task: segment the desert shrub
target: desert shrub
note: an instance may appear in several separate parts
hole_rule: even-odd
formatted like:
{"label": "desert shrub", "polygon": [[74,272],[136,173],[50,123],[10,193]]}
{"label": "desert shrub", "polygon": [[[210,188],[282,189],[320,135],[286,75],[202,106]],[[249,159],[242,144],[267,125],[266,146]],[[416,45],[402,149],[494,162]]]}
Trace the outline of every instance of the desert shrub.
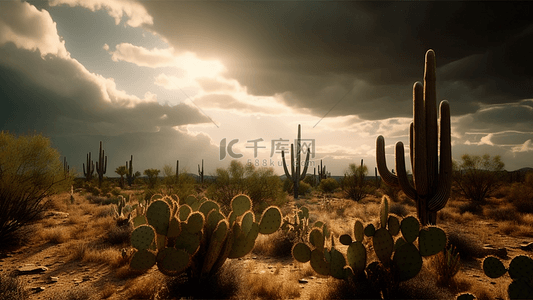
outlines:
{"label": "desert shrub", "polygon": [[310,193],[312,189],[311,185],[308,184],[302,181],[301,180],[298,187],[298,191],[299,195],[306,195]]}
{"label": "desert shrub", "polygon": [[1,242],[21,227],[36,220],[46,208],[45,199],[52,195],[70,188],[72,180],[71,175],[65,173],[58,151],[50,146],[50,140],[40,135],[22,135],[18,137],[3,130],[0,134],[0,244],[5,244]]}
{"label": "desert shrub", "polygon": [[375,188],[371,183],[365,181],[365,177],[368,172],[367,166],[363,165],[357,166],[354,164],[350,164],[348,169],[345,174],[344,178],[341,181],[341,187],[344,192],[346,197],[355,201],[360,201],[366,196],[374,192]]}
{"label": "desert shrub", "polygon": [[402,217],[406,216],[409,214],[409,210],[403,205],[399,203],[394,203],[390,204],[389,212],[393,214],[395,214]]}
{"label": "desert shrub", "polygon": [[120,245],[129,243],[130,241],[131,234],[133,230],[133,227],[131,223],[126,223],[125,225],[119,226],[115,224],[109,229],[105,235],[105,241],[113,245]]}
{"label": "desert shrub", "polygon": [[448,243],[454,246],[456,250],[459,254],[462,259],[466,260],[470,259],[483,257],[485,254],[482,244],[478,237],[469,236],[465,232],[453,230],[455,231],[448,231]]}
{"label": "desert shrub", "polygon": [[399,194],[401,190],[398,186],[392,186],[387,184],[382,181],[381,184],[380,188],[382,192],[390,198],[393,202],[397,202],[401,199],[399,199]]}
{"label": "desert shrub", "polygon": [[321,190],[325,193],[329,193],[327,194],[334,192],[338,187],[339,189],[339,183],[333,178],[322,179],[319,185],[320,190]]}
{"label": "desert shrub", "polygon": [[146,189],[144,192],[144,198],[143,196],[144,201],[150,201],[150,199],[151,199],[153,195],[158,194],[160,193],[157,190],[153,189]]}
{"label": "desert shrub", "polygon": [[524,183],[513,183],[511,187],[509,188],[509,192],[506,198],[510,202],[512,203],[515,208],[519,211],[523,213],[533,213],[533,172],[531,172],[526,175]]}
{"label": "desert shrub", "polygon": [[431,264],[437,277],[437,284],[441,286],[450,286],[454,278],[459,271],[460,267],[460,255],[455,249],[452,245],[431,258]]}
{"label": "desert shrub", "polygon": [[5,274],[0,274],[0,300],[24,300],[29,298],[29,294],[27,290],[26,290],[22,281],[15,277],[10,276]]}
{"label": "desert shrub", "polygon": [[475,202],[483,202],[491,193],[499,188],[501,182],[504,165],[499,155],[497,155],[491,158],[488,154],[481,156],[465,154],[461,157],[462,161],[459,165],[455,162],[454,167],[454,171],[453,178],[460,194],[469,199]]}
{"label": "desert shrub", "polygon": [[460,214],[463,214],[467,212],[474,214],[481,214],[483,210],[483,209],[480,203],[476,202],[468,202],[460,205],[458,206]]}
{"label": "desert shrub", "polygon": [[180,199],[184,199],[188,196],[192,194],[195,194],[195,186],[196,182],[195,178],[191,176],[185,172],[182,172],[182,173],[178,175],[178,179],[176,183],[174,184],[172,188],[175,195],[176,194],[179,198]]}
{"label": "desert shrub", "polygon": [[146,181],[147,184],[149,189],[151,189],[155,188],[158,183],[158,175],[160,172],[160,170],[156,169],[148,169],[144,170],[143,174],[147,176]]}
{"label": "desert shrub", "polygon": [[251,198],[255,208],[264,208],[268,204],[277,202],[279,199],[284,198],[281,181],[274,173],[273,169],[261,167],[257,168],[252,164],[248,164],[244,165],[237,160],[233,160],[227,169],[221,168],[216,168],[216,179],[208,188],[206,193],[207,197],[216,201],[226,206],[228,206],[232,198],[236,195],[243,193],[247,194]]}
{"label": "desert shrub", "polygon": [[485,212],[486,217],[487,217],[496,221],[519,221],[521,216],[518,213],[515,207],[502,207],[504,208],[486,209]]}

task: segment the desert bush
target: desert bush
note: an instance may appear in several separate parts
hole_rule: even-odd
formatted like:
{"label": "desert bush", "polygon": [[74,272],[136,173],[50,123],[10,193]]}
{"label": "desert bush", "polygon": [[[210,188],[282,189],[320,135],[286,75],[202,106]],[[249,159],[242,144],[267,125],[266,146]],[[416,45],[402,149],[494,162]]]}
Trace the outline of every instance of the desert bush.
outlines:
{"label": "desert bush", "polygon": [[319,185],[319,189],[323,191],[325,193],[329,193],[327,194],[334,192],[338,187],[339,189],[339,183],[333,178],[322,179]]}
{"label": "desert bush", "polygon": [[454,246],[456,250],[459,254],[462,259],[466,260],[483,257],[485,254],[482,243],[478,237],[469,236],[469,235],[461,231],[454,230],[448,232],[448,243]]}
{"label": "desert bush", "polygon": [[237,160],[233,160],[227,169],[221,168],[216,168],[216,179],[208,188],[206,194],[208,197],[222,204],[227,207],[234,196],[245,192],[252,200],[253,204],[256,209],[263,208],[284,198],[281,181],[274,173],[273,169],[261,167],[257,168],[252,164],[248,164],[244,165]]}
{"label": "desert bush", "polygon": [[36,220],[46,208],[45,198],[71,187],[72,175],[65,174],[58,151],[50,146],[50,140],[40,135],[22,135],[18,137],[3,130],[0,134],[0,243],[10,235],[23,226]]}
{"label": "desert bush", "polygon": [[487,209],[485,210],[484,215],[487,217],[496,221],[520,221],[521,217],[515,207],[500,207],[502,208]]}
{"label": "desert bush", "polygon": [[21,280],[15,277],[10,276],[6,274],[0,274],[0,300],[24,300],[29,298],[29,294]]}
{"label": "desert bush", "polygon": [[533,213],[533,172],[531,172],[526,175],[524,183],[513,183],[509,189],[509,192],[506,198],[508,201],[512,203],[515,208],[519,211],[523,213]]}
{"label": "desert bush", "polygon": [[394,203],[393,201],[390,205],[389,212],[393,214],[397,215],[401,217],[407,216],[409,214],[409,210],[403,205],[399,203]]}
{"label": "desert bush", "polygon": [[148,184],[148,188],[151,189],[155,188],[158,183],[158,175],[160,172],[160,170],[156,169],[147,169],[145,170],[144,170],[143,174],[147,176],[147,178],[146,183]]}
{"label": "desert bush", "polygon": [[131,234],[133,230],[133,225],[129,222],[121,226],[116,225],[118,224],[113,225],[107,232],[105,235],[105,241],[113,245],[120,245],[129,243],[130,241]]}
{"label": "desert bush", "polygon": [[375,189],[371,184],[365,181],[365,177],[368,172],[367,166],[363,165],[357,166],[352,163],[346,172],[344,177],[341,181],[341,185],[342,189],[345,193],[346,197],[355,201],[360,201],[366,196],[373,193]]}
{"label": "desert bush", "polygon": [[501,161],[501,157],[497,155],[491,158],[488,154],[481,156],[465,154],[461,157],[462,161],[460,164],[454,163],[454,171],[453,178],[460,194],[469,199],[475,202],[483,202],[491,193],[499,188],[502,177],[502,171],[504,167],[504,163]]}
{"label": "desert bush", "polygon": [[431,259],[431,263],[437,278],[437,284],[441,286],[450,286],[454,278],[459,271],[460,267],[460,254],[456,251],[454,246],[452,245],[432,258]]}
{"label": "desert bush", "polygon": [[195,186],[196,182],[195,178],[191,176],[185,172],[182,172],[182,173],[178,175],[178,179],[177,181],[172,187],[173,192],[180,198],[178,199],[184,199],[188,196],[192,194],[195,194]]}

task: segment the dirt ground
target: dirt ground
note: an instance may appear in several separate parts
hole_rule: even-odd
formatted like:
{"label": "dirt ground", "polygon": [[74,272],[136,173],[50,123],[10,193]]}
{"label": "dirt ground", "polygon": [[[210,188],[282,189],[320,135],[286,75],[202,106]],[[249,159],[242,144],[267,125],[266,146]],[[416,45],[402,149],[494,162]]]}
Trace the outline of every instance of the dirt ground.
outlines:
{"label": "dirt ground", "polygon": [[[97,261],[72,259],[73,241],[53,242],[37,239],[30,244],[10,252],[0,254],[0,273],[13,273],[22,268],[45,267],[39,270],[18,276],[31,292],[30,300],[41,299],[64,299],[62,295],[72,294],[76,291],[89,291],[89,294],[97,299],[123,299],[127,298],[134,283],[149,278],[154,282],[154,277],[163,278],[155,267],[148,272],[137,277],[130,276],[121,268]],[[332,279],[311,274],[301,278],[290,275],[301,271],[303,266],[290,258],[276,259],[258,255],[252,253],[237,261],[237,266],[241,265],[252,273],[290,280],[299,290],[299,296],[289,298],[310,299],[319,291],[324,290],[324,286]],[[495,222],[473,218],[460,224],[450,221],[444,221],[439,224],[446,232],[459,230],[478,238],[485,245],[489,244],[496,248],[506,247],[508,253],[507,258],[502,260],[506,266],[514,256],[522,254],[531,255],[531,251],[521,250],[520,245],[532,241],[531,237],[510,236],[499,233],[499,226]],[[504,295],[510,279],[491,279],[484,275],[481,268],[482,258],[475,258],[470,260],[462,261],[461,268],[462,275],[478,283],[494,295]],[[66,213],[51,214],[40,222],[51,224],[68,224],[70,215]],[[338,225],[332,225],[334,232],[353,225],[353,218],[348,214],[337,220],[329,218],[328,222],[338,222]],[[313,214],[319,214],[324,208],[317,199],[310,198],[303,201]],[[76,220],[77,226],[90,223],[96,218],[95,213],[85,213]],[[99,233],[92,236],[85,236],[81,239],[90,245],[98,241],[103,233]],[[337,199],[337,205],[342,206],[345,200]],[[414,214],[414,208],[410,207],[410,212]],[[380,199],[370,200],[377,203]],[[119,271],[127,275],[118,275]]]}

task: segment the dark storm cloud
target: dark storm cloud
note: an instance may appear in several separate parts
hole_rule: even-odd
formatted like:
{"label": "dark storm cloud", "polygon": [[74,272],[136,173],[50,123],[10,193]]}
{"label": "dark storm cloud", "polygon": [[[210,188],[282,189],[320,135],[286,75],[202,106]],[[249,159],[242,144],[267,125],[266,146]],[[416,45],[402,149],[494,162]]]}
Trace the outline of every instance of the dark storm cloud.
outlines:
{"label": "dark storm cloud", "polygon": [[[480,103],[507,103],[531,97],[533,71],[522,66],[533,64],[533,58],[528,54],[533,36],[532,3],[476,2],[295,2],[156,2],[143,2],[154,19],[153,29],[165,37],[176,49],[191,50],[203,57],[218,58],[229,68],[228,75],[248,87],[249,92],[258,95],[273,95],[281,92],[291,96],[285,100],[289,106],[307,108],[320,117],[343,95],[356,86],[329,115],[357,114],[368,119],[376,119],[411,115],[411,87],[414,82],[423,78],[423,59],[425,51],[431,48],[436,51],[438,69],[443,68],[438,77],[439,99],[450,99],[454,113],[461,114],[475,111]],[[358,91],[356,85],[363,81],[367,90]],[[454,84],[463,88],[454,90]],[[455,64],[446,69],[446,64]]]}
{"label": "dark storm cloud", "polygon": [[53,135],[64,134],[100,134],[115,135],[127,132],[145,132],[156,131],[158,127],[201,123],[209,120],[195,108],[182,104],[173,107],[161,105],[156,101],[142,100],[128,95],[112,86],[113,82],[87,72],[83,67],[72,60],[50,56],[43,60],[38,52],[16,49],[13,45],[7,44],[0,48],[0,56],[7,58],[0,63],[0,116],[0,128],[24,132],[30,129],[38,129]]}

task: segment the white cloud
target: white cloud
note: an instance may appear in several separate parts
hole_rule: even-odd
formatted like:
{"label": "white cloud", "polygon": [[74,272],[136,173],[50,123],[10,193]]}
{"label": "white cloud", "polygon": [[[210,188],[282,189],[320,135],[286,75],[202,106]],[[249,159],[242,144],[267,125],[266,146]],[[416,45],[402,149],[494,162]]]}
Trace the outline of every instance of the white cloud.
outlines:
{"label": "white cloud", "polygon": [[49,0],[49,6],[68,5],[71,7],[80,6],[89,9],[94,12],[95,11],[104,9],[107,10],[108,14],[115,19],[116,25],[120,24],[123,17],[127,18],[126,24],[132,27],[138,27],[144,24],[153,24],[153,18],[148,13],[144,6],[135,1],[129,0]]}
{"label": "white cloud", "polygon": [[56,26],[47,10],[40,10],[26,2],[10,1],[0,1],[0,47],[10,42],[14,44],[19,48],[34,51],[38,50],[43,58],[48,54],[52,54],[58,57],[65,58],[71,57],[65,47],[65,42],[59,37]]}
{"label": "white cloud", "polygon": [[516,146],[512,148],[512,152],[526,152],[533,151],[533,143],[531,139],[529,139],[521,145]]}

